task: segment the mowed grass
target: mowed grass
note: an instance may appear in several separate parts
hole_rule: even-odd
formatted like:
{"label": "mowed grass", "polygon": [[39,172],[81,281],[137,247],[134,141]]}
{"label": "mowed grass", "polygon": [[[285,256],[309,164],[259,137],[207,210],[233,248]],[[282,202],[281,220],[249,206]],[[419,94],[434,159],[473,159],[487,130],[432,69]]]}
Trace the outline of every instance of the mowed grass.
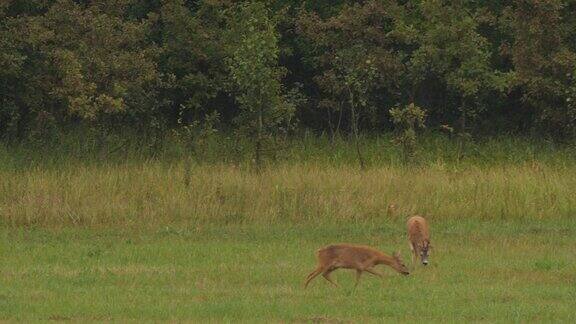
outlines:
{"label": "mowed grass", "polygon": [[319,276],[305,291],[302,286],[305,276],[315,268],[314,251],[325,244],[343,242],[370,244],[389,252],[398,249],[409,259],[402,221],[316,226],[292,225],[245,226],[239,225],[204,228],[166,228],[145,232],[81,229],[51,230],[3,230],[0,245],[0,320],[118,320],[181,320],[197,322],[316,322],[448,321],[525,322],[575,322],[574,302],[576,295],[576,227],[572,221],[508,221],[446,220],[432,223],[434,249],[429,267],[417,266],[410,276],[402,276],[383,266],[379,270],[385,273],[384,280],[365,273],[358,288],[354,289],[354,273],[344,270],[335,271],[334,277],[341,287],[335,288]]}

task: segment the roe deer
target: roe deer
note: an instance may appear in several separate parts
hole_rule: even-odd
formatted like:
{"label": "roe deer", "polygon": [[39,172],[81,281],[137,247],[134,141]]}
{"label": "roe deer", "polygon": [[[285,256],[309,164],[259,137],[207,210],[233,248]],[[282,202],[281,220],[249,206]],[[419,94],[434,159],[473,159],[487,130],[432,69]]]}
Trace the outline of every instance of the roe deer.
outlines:
{"label": "roe deer", "polygon": [[336,244],[327,246],[318,250],[317,253],[318,265],[316,269],[307,276],[304,288],[306,288],[311,280],[320,274],[328,281],[335,286],[339,286],[329,278],[330,273],[339,268],[352,269],[356,269],[356,286],[358,285],[360,277],[363,271],[382,277],[382,275],[374,270],[373,267],[380,264],[388,265],[398,272],[408,276],[409,270],[403,263],[398,252],[394,253],[392,257],[388,255],[370,247],[366,246],[346,244]]}
{"label": "roe deer", "polygon": [[409,218],[407,222],[408,232],[408,238],[410,247],[412,254],[412,264],[414,265],[418,256],[424,266],[428,264],[428,260],[430,245],[430,241],[429,228],[427,222],[423,217],[419,216],[414,216]]}

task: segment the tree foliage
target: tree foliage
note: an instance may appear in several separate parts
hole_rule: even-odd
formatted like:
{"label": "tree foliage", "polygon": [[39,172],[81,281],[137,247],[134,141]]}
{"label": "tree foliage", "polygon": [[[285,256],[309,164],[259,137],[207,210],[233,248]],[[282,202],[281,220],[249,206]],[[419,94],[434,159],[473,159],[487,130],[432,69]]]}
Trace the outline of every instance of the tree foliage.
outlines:
{"label": "tree foliage", "polygon": [[413,104],[426,110],[429,129],[437,129],[441,125],[456,129],[457,133],[475,135],[518,132],[550,135],[559,140],[572,140],[576,134],[576,4],[574,0],[455,1],[403,1],[381,0],[353,1],[296,1],[168,0],[162,1],[134,0],[84,1],[64,0],[9,0],[0,2],[0,137],[7,140],[45,139],[66,134],[67,129],[77,127],[90,129],[102,134],[121,128],[132,129],[146,136],[161,137],[169,130],[200,129],[206,124],[262,140],[259,145],[285,133],[298,119],[300,128],[337,135],[348,130],[357,140],[362,132],[385,132],[392,129],[394,121],[388,110]]}
{"label": "tree foliage", "polygon": [[398,133],[394,140],[397,145],[401,146],[405,164],[413,161],[416,155],[417,139],[417,130],[424,128],[425,126],[426,111],[412,103],[411,103],[404,108],[397,107],[390,109],[390,114],[394,123],[399,129]]}
{"label": "tree foliage", "polygon": [[239,104],[240,111],[236,121],[243,133],[254,139],[255,143],[255,160],[258,167],[262,164],[263,145],[266,139],[277,131],[280,125],[286,125],[290,120],[293,114],[293,107],[283,94],[283,90],[281,80],[285,72],[278,64],[279,55],[278,36],[274,22],[268,9],[261,2],[248,2],[236,6],[231,9],[230,25],[227,40],[229,56],[227,62],[233,84],[233,91]]}
{"label": "tree foliage", "polygon": [[575,92],[576,82],[576,45],[574,33],[576,26],[574,15],[576,11],[576,3],[572,1],[562,1],[556,0],[536,1],[516,0],[511,6],[507,7],[503,16],[504,26],[513,37],[511,44],[506,44],[506,54],[510,55],[514,64],[515,84],[522,90],[524,102],[538,110],[541,123],[559,137],[574,137],[576,128]]}

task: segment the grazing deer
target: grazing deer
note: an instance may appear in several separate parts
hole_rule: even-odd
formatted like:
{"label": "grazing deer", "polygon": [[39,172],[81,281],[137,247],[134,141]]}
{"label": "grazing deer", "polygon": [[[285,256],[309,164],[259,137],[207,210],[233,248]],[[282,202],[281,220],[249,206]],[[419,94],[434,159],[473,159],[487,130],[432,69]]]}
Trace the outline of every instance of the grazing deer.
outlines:
{"label": "grazing deer", "polygon": [[320,274],[328,281],[335,286],[339,286],[329,278],[331,272],[340,268],[356,270],[356,286],[358,285],[362,272],[365,271],[377,276],[382,277],[382,275],[373,269],[376,265],[383,264],[391,267],[398,272],[408,276],[410,270],[403,264],[398,251],[391,256],[367,246],[344,244],[336,244],[327,246],[318,250],[317,253],[318,265],[316,269],[307,276],[304,288],[306,288],[311,280]]}
{"label": "grazing deer", "polygon": [[407,222],[408,232],[408,238],[410,247],[412,254],[412,264],[414,265],[418,257],[419,257],[423,265],[427,265],[430,247],[431,247],[430,242],[429,227],[427,221],[423,217],[419,216],[414,216],[409,218]]}

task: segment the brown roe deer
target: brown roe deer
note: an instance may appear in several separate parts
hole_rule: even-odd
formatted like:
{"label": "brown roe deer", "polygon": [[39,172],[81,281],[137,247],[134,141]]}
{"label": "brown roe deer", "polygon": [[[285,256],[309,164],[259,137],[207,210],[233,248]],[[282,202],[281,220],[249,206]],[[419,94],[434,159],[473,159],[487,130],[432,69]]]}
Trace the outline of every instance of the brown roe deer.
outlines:
{"label": "brown roe deer", "polygon": [[414,216],[409,218],[407,222],[408,232],[408,238],[410,247],[412,254],[412,264],[414,265],[418,257],[424,266],[428,264],[428,259],[430,246],[430,242],[429,227],[427,221],[423,217],[419,216]]}
{"label": "brown roe deer", "polygon": [[311,280],[320,274],[328,281],[335,286],[339,286],[329,278],[330,273],[339,268],[352,269],[356,269],[356,286],[358,285],[362,272],[365,271],[377,276],[382,277],[382,275],[373,269],[376,265],[383,264],[391,267],[398,272],[408,276],[409,270],[403,263],[398,252],[394,253],[392,257],[388,255],[370,247],[366,246],[346,244],[336,244],[327,246],[318,250],[317,255],[318,265],[316,269],[307,276],[304,288],[306,288]]}

